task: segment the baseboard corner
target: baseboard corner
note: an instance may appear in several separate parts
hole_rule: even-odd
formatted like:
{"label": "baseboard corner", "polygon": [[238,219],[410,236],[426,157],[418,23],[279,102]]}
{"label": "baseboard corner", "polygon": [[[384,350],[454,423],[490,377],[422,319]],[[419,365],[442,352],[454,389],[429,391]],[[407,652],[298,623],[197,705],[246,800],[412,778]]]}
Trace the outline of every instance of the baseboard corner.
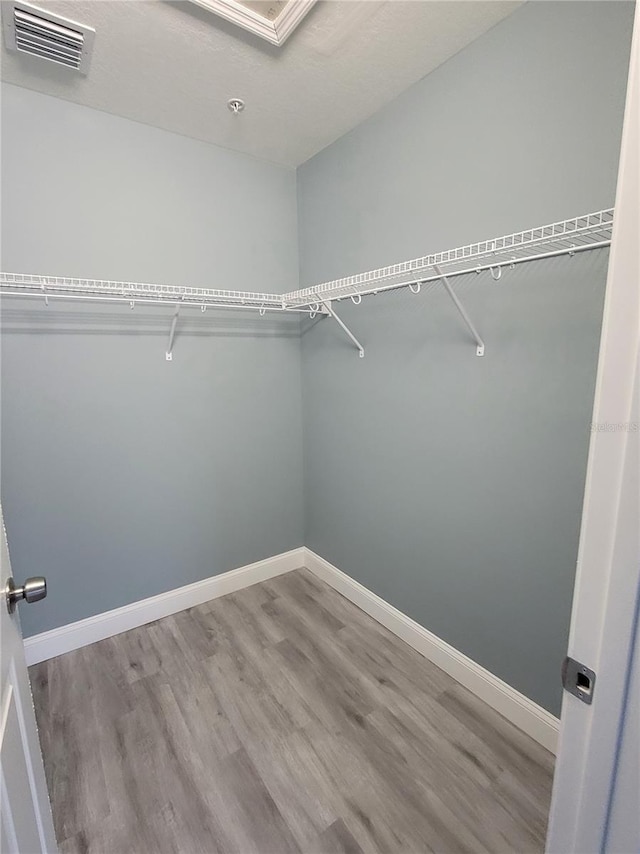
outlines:
{"label": "baseboard corner", "polygon": [[185,609],[222,596],[304,566],[305,552],[304,546],[292,550],[169,591],[26,638],[24,643],[27,665],[30,666],[140,626]]}
{"label": "baseboard corner", "polygon": [[560,721],[549,712],[400,611],[310,549],[304,548],[304,566],[408,644],[497,711],[504,717],[552,753],[556,754]]}

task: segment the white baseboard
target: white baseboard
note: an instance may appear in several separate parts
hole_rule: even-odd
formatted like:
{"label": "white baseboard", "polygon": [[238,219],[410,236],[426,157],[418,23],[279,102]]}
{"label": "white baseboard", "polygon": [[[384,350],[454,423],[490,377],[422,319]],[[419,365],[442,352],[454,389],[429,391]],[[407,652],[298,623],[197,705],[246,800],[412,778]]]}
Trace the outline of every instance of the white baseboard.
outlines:
{"label": "white baseboard", "polygon": [[556,753],[560,720],[441,639],[309,549],[305,548],[305,566],[312,572],[456,680],[551,752]]}
{"label": "white baseboard", "polygon": [[526,697],[309,549],[302,547],[252,564],[30,637],[25,640],[25,655],[29,666],[112,636],[304,566],[459,682],[550,751],[556,753],[559,720]]}
{"label": "white baseboard", "polygon": [[228,594],[303,566],[305,555],[304,548],[299,548],[194,583],[27,638],[24,643],[27,664],[32,665],[140,626],[185,609]]}

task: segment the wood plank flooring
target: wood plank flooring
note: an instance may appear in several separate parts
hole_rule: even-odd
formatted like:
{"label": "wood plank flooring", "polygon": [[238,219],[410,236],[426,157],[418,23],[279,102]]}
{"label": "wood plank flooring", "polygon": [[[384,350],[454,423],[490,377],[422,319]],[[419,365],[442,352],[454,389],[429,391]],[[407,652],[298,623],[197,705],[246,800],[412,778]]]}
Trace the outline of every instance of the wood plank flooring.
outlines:
{"label": "wood plank flooring", "polygon": [[543,852],[554,757],[307,570],[299,570],[32,667],[30,673],[57,835],[62,854],[154,854],[159,851],[186,854],[419,854],[423,852]]}

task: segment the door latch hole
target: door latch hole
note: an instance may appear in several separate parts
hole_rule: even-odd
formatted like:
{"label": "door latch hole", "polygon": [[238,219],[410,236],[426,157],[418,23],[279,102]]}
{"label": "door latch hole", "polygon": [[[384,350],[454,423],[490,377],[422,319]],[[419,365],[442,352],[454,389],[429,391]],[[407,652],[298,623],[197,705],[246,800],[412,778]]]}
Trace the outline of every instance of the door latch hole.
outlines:
{"label": "door latch hole", "polygon": [[590,694],[592,686],[591,680],[587,674],[578,671],[576,683],[578,690],[582,691],[583,693]]}

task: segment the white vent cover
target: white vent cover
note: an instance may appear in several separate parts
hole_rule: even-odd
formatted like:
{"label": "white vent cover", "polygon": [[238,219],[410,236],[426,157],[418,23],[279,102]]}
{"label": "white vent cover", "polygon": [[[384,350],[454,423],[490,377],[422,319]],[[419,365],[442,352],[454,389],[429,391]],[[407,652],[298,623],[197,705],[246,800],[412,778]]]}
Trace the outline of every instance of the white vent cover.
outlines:
{"label": "white vent cover", "polygon": [[86,74],[88,70],[95,33],[93,29],[26,3],[18,2],[2,2],[5,42],[8,49],[51,61]]}

